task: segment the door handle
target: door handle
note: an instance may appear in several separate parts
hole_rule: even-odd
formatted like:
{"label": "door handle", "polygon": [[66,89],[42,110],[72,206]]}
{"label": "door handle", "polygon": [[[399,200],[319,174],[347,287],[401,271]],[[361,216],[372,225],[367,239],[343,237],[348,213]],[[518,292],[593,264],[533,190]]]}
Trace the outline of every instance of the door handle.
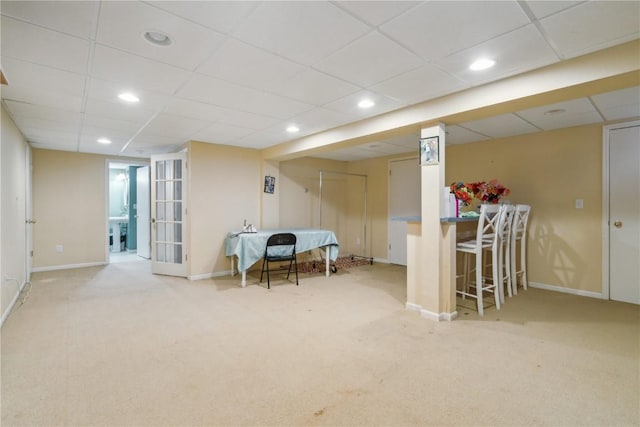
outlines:
{"label": "door handle", "polygon": [[618,228],[622,228],[623,222],[621,221],[615,221],[614,224],[615,227]]}
{"label": "door handle", "polygon": [[36,220],[28,219],[26,221],[27,224],[35,224],[36,222]]}
{"label": "door handle", "polygon": [[151,218],[151,222],[154,223],[156,222],[155,218]]}

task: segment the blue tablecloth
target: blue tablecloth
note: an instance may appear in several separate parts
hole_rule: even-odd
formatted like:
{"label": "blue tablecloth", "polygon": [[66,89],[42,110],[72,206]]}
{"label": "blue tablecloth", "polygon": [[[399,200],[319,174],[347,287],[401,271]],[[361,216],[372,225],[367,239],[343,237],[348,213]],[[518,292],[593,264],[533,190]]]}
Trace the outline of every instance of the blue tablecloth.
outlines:
{"label": "blue tablecloth", "polygon": [[299,254],[305,251],[321,247],[326,247],[327,253],[330,260],[334,261],[338,258],[339,245],[335,235],[332,231],[317,229],[272,229],[270,230],[261,230],[256,233],[228,233],[225,243],[226,256],[237,256],[238,260],[238,271],[245,271],[252,265],[263,257],[267,240],[271,235],[279,233],[292,233],[297,236],[296,251]]}

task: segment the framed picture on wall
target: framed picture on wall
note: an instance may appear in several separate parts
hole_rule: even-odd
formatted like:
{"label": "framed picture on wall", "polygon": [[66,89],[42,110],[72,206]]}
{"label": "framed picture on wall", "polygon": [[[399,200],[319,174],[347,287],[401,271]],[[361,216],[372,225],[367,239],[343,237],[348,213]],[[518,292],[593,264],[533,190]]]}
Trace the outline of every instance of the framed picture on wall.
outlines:
{"label": "framed picture on wall", "polygon": [[431,165],[439,163],[439,136],[432,136],[434,137],[420,138],[420,145],[419,149],[420,153],[420,165]]}
{"label": "framed picture on wall", "polygon": [[264,192],[267,193],[273,194],[275,190],[275,177],[269,176],[265,176],[264,187]]}

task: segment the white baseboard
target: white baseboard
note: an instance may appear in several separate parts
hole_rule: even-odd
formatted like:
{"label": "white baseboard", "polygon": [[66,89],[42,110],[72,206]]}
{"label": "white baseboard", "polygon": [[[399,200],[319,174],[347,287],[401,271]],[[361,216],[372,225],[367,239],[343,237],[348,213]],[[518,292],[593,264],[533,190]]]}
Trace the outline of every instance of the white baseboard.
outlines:
{"label": "white baseboard", "polygon": [[541,289],[572,294],[575,295],[590,297],[600,299],[604,299],[603,294],[598,292],[588,291],[552,285],[529,281],[528,286]]}
{"label": "white baseboard", "polygon": [[435,321],[450,321],[454,320],[457,316],[457,311],[450,313],[435,313],[424,309],[419,305],[407,302],[405,305],[406,309],[420,313],[421,316]]}
{"label": "white baseboard", "polygon": [[11,302],[2,315],[1,319],[0,320],[0,328],[2,327],[12,310],[14,306],[18,300],[21,294],[22,293],[27,282],[23,282],[19,287],[19,288]]}
{"label": "white baseboard", "polygon": [[41,272],[59,270],[82,268],[99,266],[103,266],[109,264],[106,262],[94,262],[92,263],[85,263],[64,265],[37,267],[32,268],[31,272]]}
{"label": "white baseboard", "polygon": [[190,280],[201,280],[208,279],[216,277],[230,276],[231,274],[231,270],[227,270],[229,271],[216,272],[197,275],[192,275],[187,277],[189,281]]}
{"label": "white baseboard", "polygon": [[385,258],[375,258],[375,257],[373,258],[374,262],[385,264],[389,264],[390,262]]}

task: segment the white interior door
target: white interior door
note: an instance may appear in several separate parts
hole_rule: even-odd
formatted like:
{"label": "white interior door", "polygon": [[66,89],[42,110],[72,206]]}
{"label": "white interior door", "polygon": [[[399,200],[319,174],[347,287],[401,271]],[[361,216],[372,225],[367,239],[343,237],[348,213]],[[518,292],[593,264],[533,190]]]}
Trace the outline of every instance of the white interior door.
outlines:
{"label": "white interior door", "polygon": [[150,166],[144,166],[136,169],[136,198],[137,196],[136,207],[137,255],[146,259],[150,259],[151,255],[151,232],[150,191]]}
{"label": "white interior door", "polygon": [[617,128],[609,130],[609,293],[610,299],[629,303],[640,304],[640,126]]}
{"label": "white interior door", "polygon": [[420,168],[418,158],[390,161],[389,194],[389,225],[388,223],[389,236],[388,259],[390,263],[407,266],[407,221],[394,220],[393,217],[421,216]]}
{"label": "white interior door", "polygon": [[159,274],[186,277],[188,273],[186,244],[185,240],[186,222],[186,194],[187,186],[186,153],[176,153],[151,156],[151,249],[152,273]]}
{"label": "white interior door", "polygon": [[26,146],[25,176],[25,215],[26,219],[25,236],[25,281],[26,283],[30,282],[30,276],[32,268],[33,246],[33,225],[36,221],[32,217],[32,154],[30,146]]}

